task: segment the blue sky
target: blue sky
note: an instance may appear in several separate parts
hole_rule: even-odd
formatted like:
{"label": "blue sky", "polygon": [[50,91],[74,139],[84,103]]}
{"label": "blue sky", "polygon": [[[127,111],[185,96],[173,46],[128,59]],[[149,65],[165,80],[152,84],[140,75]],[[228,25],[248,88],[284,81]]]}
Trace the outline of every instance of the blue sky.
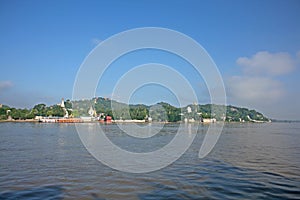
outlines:
{"label": "blue sky", "polygon": [[[290,119],[300,119],[300,96],[298,87],[300,83],[300,61],[300,1],[294,1],[186,1],[6,1],[0,0],[0,103],[18,107],[31,107],[37,103],[44,102],[48,104],[53,104],[57,102],[63,97],[67,99],[72,97],[73,84],[78,70],[84,59],[97,44],[115,34],[129,29],[143,27],[162,27],[172,29],[183,33],[191,37],[204,47],[217,65],[223,77],[227,93],[227,100],[229,104],[256,109],[273,118]],[[133,103],[152,103],[159,100],[163,93],[170,98],[171,104],[174,98],[168,91],[149,87],[141,88],[134,96]],[[127,70],[135,64],[152,61],[161,62],[169,60],[169,56],[163,53],[151,52],[142,52],[128,58],[127,62],[120,59],[119,64],[129,63]],[[202,84],[185,63],[181,63],[181,71],[193,83],[202,103],[208,102],[208,98],[201,87]],[[118,79],[117,73],[123,71],[113,70],[106,72],[106,80]],[[108,96],[112,93],[108,87],[97,91],[98,96]],[[146,55],[146,59],[140,58],[140,54]],[[182,61],[167,63],[176,65]],[[152,97],[142,98],[144,93]]]}

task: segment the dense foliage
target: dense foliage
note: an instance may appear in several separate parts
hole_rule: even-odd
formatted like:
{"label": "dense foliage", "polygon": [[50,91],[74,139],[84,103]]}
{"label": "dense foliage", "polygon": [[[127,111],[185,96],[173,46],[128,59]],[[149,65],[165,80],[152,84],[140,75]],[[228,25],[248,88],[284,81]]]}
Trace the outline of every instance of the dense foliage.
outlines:
{"label": "dense foliage", "polygon": [[[71,117],[89,116],[91,115],[90,111],[96,111],[92,114],[101,118],[103,118],[108,115],[113,117],[113,119],[119,119],[127,120],[132,119],[143,120],[151,117],[153,121],[164,121],[175,122],[183,120],[184,118],[193,119],[197,121],[207,118],[214,118],[219,121],[219,120],[244,122],[251,121],[268,121],[268,119],[260,113],[254,110],[250,110],[246,108],[242,108],[231,106],[212,105],[210,104],[202,105],[194,104],[179,108],[173,106],[167,103],[162,102],[151,106],[141,104],[133,105],[129,105],[105,98],[98,97],[90,100],[81,100],[72,102],[69,100],[65,101],[65,107]],[[0,109],[0,120],[11,119],[31,119],[37,116],[54,116],[61,117],[65,115],[64,109],[59,105],[46,106],[45,104],[37,104],[31,109],[21,109],[11,108],[7,106],[2,106]]]}
{"label": "dense foliage", "polygon": [[19,120],[32,119],[36,117],[34,116],[55,116],[60,117],[64,116],[65,112],[64,111],[59,105],[55,105],[47,107],[45,104],[37,104],[31,109],[23,109],[11,108],[7,106],[2,106],[2,108],[0,108],[0,118],[1,120],[12,119]]}
{"label": "dense foliage", "polygon": [[[73,113],[77,113],[79,117],[80,116],[88,116],[88,111],[91,107],[95,109],[98,115],[104,116],[108,115],[113,117],[113,119],[121,119],[125,120],[130,119],[136,119],[141,120],[150,117],[155,121],[164,121],[175,122],[183,120],[185,118],[193,119],[197,121],[207,118],[216,118],[217,121],[224,120],[229,122],[232,121],[242,122],[253,121],[268,121],[268,119],[260,113],[254,110],[250,110],[246,108],[242,108],[231,106],[213,105],[209,104],[203,105],[193,104],[182,108],[178,108],[167,103],[161,102],[156,104],[152,106],[148,106],[143,104],[129,105],[105,98],[98,97],[91,100],[84,100],[73,102]],[[190,107],[190,112],[188,112],[188,107]]]}

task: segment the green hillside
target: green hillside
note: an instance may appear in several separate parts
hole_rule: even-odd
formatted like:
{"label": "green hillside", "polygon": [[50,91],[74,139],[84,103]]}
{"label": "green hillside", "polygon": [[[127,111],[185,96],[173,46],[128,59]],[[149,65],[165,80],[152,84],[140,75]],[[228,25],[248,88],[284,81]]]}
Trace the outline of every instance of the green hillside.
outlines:
{"label": "green hillside", "polygon": [[[250,110],[246,108],[242,108],[229,105],[230,106],[215,105],[207,104],[203,105],[193,104],[180,108],[175,107],[165,102],[161,102],[151,106],[142,104],[130,105],[106,98],[99,97],[88,100],[80,100],[71,102],[70,100],[65,101],[65,106],[68,112],[71,117],[89,116],[89,112],[91,109],[97,111],[93,115],[103,118],[108,115],[113,117],[113,119],[121,119],[126,120],[133,119],[142,120],[151,117],[155,121],[160,121],[177,122],[185,119],[183,118],[193,119],[197,121],[208,118],[214,118],[218,121],[223,120],[230,122],[266,122],[270,120],[262,114],[254,110]],[[19,109],[13,108],[3,105],[0,108],[0,120],[13,119],[31,119],[37,116],[56,116],[60,117],[64,116],[64,110],[58,105],[47,106],[44,104],[37,104],[31,109]]]}
{"label": "green hillside", "polygon": [[[199,120],[202,118],[216,118],[218,121],[223,120],[230,122],[237,122],[242,121],[246,122],[255,121],[262,121],[266,122],[270,120],[262,114],[254,110],[250,110],[246,108],[241,108],[229,105],[229,106],[214,105],[213,106],[213,113],[212,110],[212,104],[198,105],[193,104],[180,108],[175,107],[165,102],[161,102],[151,106],[145,105],[143,104],[129,105],[112,100],[100,97],[91,100],[87,100],[77,101],[73,102],[73,113],[75,110],[79,117],[80,116],[88,115],[88,111],[91,106],[95,109],[98,114],[109,115],[116,119],[136,119],[141,120],[150,117],[156,121],[164,121],[175,122],[180,121],[187,117],[188,118],[194,118],[195,120]],[[191,111],[189,114],[186,108],[191,107]],[[226,116],[223,111],[226,110]]]}

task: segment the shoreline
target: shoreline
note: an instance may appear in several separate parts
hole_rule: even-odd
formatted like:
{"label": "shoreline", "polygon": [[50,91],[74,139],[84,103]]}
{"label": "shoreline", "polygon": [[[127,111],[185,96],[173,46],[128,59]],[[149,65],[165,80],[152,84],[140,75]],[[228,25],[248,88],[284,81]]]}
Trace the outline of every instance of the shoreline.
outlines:
{"label": "shoreline", "polygon": [[39,120],[33,119],[26,119],[24,120],[0,120],[0,124],[2,122],[18,122],[23,123],[27,122],[32,123],[39,123]]}
{"label": "shoreline", "polygon": [[[220,121],[215,122],[211,123],[213,122],[154,122],[138,121],[134,120],[132,121],[114,121],[108,122],[94,121],[90,121],[78,122],[79,123],[91,123],[110,124],[130,124],[134,123],[143,124],[152,124],[150,123],[157,124],[176,124],[180,123],[195,124],[220,124]],[[61,124],[65,124],[69,122],[40,122],[39,120],[35,119],[27,119],[25,120],[0,120],[0,123],[10,122],[21,123],[34,123],[51,124],[56,123]],[[274,123],[273,121],[257,122],[250,121],[244,122],[237,122],[233,121],[231,122],[224,122],[224,124],[237,124],[235,123],[243,124],[252,123],[256,124],[265,123]],[[291,122],[276,122],[275,120],[275,123],[293,123]],[[77,123],[77,122],[70,122],[70,124],[74,124]]]}

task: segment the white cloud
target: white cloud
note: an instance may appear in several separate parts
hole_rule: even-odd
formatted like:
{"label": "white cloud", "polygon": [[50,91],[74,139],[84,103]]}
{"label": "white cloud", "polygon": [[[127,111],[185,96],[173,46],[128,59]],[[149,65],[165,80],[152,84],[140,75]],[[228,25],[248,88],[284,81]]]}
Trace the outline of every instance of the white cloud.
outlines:
{"label": "white cloud", "polygon": [[292,71],[296,66],[296,61],[287,53],[282,52],[276,53],[270,53],[267,51],[260,51],[262,52],[258,52],[250,58],[245,57],[241,57],[237,59],[237,64],[243,67],[244,73],[252,75],[281,75],[286,74]]}
{"label": "white cloud", "polygon": [[238,102],[243,104],[248,103],[255,103],[253,104],[268,102],[273,102],[280,99],[285,94],[282,84],[278,81],[274,80],[270,78],[262,77],[235,76],[230,78],[227,82],[228,94],[230,98]]}
{"label": "white cloud", "polygon": [[[261,111],[269,117],[280,119],[299,119],[300,108],[299,103],[300,96],[298,93],[297,84],[287,84],[286,79],[282,79],[279,77],[287,76],[287,74],[293,71],[300,62],[300,50],[293,56],[287,53],[270,53],[266,51],[262,52],[258,52],[251,57],[241,57],[237,59],[236,63],[242,67],[242,73],[239,75],[230,77],[226,81],[227,94],[229,104],[235,104],[233,105],[243,106]],[[299,71],[295,69],[295,73],[299,73]],[[291,86],[288,89],[287,86]]]}
{"label": "white cloud", "polygon": [[6,89],[13,87],[13,83],[10,81],[0,81],[0,92]]}
{"label": "white cloud", "polygon": [[300,95],[296,92],[292,92],[286,89],[284,83],[273,79],[275,78],[261,77],[235,76],[230,78],[226,80],[227,92],[227,97],[229,104],[239,106],[246,107],[250,109],[254,109],[262,113],[268,117],[275,119],[282,119],[299,120],[300,106]]}

